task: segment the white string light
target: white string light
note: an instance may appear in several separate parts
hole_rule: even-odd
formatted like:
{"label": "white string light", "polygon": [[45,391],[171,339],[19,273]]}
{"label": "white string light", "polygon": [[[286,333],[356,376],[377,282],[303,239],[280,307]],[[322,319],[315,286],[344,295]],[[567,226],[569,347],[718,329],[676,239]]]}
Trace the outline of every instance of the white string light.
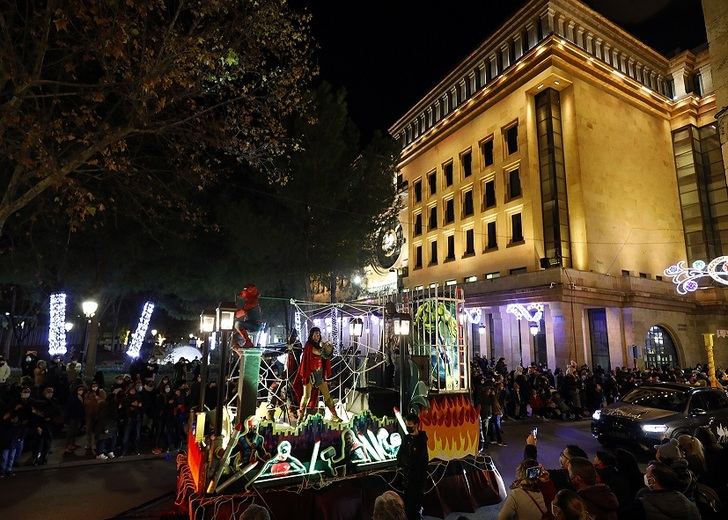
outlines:
{"label": "white string light", "polygon": [[66,293],[56,293],[50,295],[50,313],[49,336],[49,354],[52,356],[65,354],[67,352],[66,343],[65,317],[66,311]]}
{"label": "white string light", "polygon": [[154,309],[154,304],[150,302],[146,302],[143,307],[139,322],[137,327],[131,338],[129,346],[127,350],[127,355],[132,358],[136,358],[139,357],[140,350],[148,329],[150,320]]}

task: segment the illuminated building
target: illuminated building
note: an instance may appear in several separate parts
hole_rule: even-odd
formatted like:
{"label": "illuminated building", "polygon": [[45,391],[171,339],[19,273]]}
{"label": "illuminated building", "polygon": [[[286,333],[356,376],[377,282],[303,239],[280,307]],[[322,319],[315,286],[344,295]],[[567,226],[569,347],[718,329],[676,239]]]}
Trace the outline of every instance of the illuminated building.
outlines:
{"label": "illuminated building", "polygon": [[[505,357],[510,367],[535,361],[562,368],[570,361],[611,367],[674,362],[686,367],[705,360],[701,334],[728,328],[726,291],[711,286],[689,295],[680,295],[662,270],[678,261],[709,260],[728,252],[728,192],[715,122],[716,106],[708,51],[684,52],[668,59],[577,0],[532,0],[490,36],[389,129],[402,145],[400,168],[409,193],[404,224],[407,252],[406,289],[462,283],[468,308],[481,308],[482,323],[470,323],[473,349],[491,358]],[[537,323],[507,310],[510,304],[544,304]],[[717,366],[728,366],[728,345],[716,349]]]}

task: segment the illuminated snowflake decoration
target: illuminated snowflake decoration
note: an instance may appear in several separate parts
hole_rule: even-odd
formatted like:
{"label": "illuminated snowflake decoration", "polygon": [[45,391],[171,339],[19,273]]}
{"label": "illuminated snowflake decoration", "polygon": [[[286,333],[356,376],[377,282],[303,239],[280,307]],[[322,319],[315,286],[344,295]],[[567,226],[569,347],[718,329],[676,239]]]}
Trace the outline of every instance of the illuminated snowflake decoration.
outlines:
{"label": "illuminated snowflake decoration", "polygon": [[129,346],[127,350],[127,355],[132,358],[138,358],[142,344],[146,336],[150,321],[154,308],[154,304],[150,302],[146,302],[143,307],[140,319],[137,327],[131,338]]}
{"label": "illuminated snowflake decoration", "polygon": [[65,319],[66,311],[66,293],[56,293],[50,295],[50,315],[49,338],[49,354],[52,356],[65,354],[67,352],[66,341]]}
{"label": "illuminated snowflake decoration", "polygon": [[468,320],[471,323],[480,323],[483,318],[483,312],[479,306],[474,309],[469,309],[466,311],[468,315]]}
{"label": "illuminated snowflake decoration", "polygon": [[671,278],[676,287],[677,292],[682,295],[694,292],[699,288],[698,279],[708,277],[723,285],[728,285],[728,256],[721,256],[716,258],[706,265],[704,261],[700,260],[694,261],[689,268],[685,261],[680,261],[664,270],[664,274]]}
{"label": "illuminated snowflake decoration", "polygon": [[517,320],[525,319],[530,322],[534,322],[539,323],[543,316],[544,307],[542,303],[531,303],[524,306],[523,304],[511,304],[507,305],[506,311],[516,316]]}

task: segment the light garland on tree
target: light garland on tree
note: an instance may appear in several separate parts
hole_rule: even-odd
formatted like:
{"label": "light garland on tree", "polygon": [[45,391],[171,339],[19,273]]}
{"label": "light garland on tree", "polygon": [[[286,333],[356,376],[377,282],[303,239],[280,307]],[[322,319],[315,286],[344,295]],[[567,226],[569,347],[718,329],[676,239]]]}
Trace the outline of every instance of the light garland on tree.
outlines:
{"label": "light garland on tree", "polygon": [[154,304],[150,302],[146,302],[143,307],[139,322],[137,327],[131,338],[129,346],[127,350],[127,355],[132,358],[138,358],[142,344],[146,336],[150,321],[154,308]]}
{"label": "light garland on tree", "polygon": [[65,319],[66,311],[66,293],[55,293],[50,295],[50,313],[49,336],[49,354],[52,356],[65,354],[67,352],[66,341]]}

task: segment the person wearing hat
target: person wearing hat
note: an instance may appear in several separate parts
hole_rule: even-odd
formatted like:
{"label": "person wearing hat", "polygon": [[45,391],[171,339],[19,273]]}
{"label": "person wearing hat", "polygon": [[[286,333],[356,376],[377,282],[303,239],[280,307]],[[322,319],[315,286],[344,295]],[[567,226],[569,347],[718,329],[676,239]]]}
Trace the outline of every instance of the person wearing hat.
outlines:
{"label": "person wearing hat", "polygon": [[318,327],[314,327],[309,331],[309,336],[302,353],[298,373],[303,383],[303,395],[299,407],[299,419],[303,419],[305,411],[312,396],[314,387],[321,392],[324,398],[324,402],[331,413],[333,421],[338,422],[341,420],[336,413],[334,403],[329,393],[328,386],[326,380],[331,377],[331,360],[322,358],[321,332]]}
{"label": "person wearing hat", "polygon": [[678,490],[691,500],[694,500],[697,479],[689,467],[688,461],[684,458],[679,446],[677,439],[672,439],[662,444],[653,446],[656,451],[656,460],[666,465],[675,473],[680,484]]}

